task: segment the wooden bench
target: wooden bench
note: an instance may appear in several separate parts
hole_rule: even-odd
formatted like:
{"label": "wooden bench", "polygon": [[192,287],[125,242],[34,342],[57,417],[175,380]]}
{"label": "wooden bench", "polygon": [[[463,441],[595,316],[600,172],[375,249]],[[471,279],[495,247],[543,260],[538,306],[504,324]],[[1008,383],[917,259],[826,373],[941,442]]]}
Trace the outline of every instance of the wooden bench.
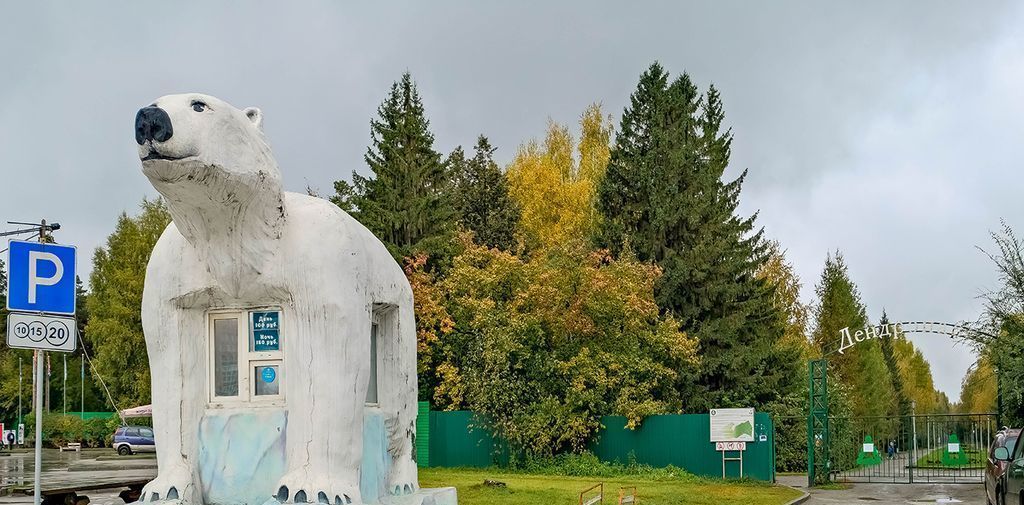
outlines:
{"label": "wooden bench", "polygon": [[64,446],[60,447],[60,452],[69,451],[73,451],[80,452],[82,448],[82,443],[73,442],[67,444]]}
{"label": "wooden bench", "polygon": [[579,505],[592,505],[603,504],[603,483],[599,483],[585,489],[579,493]]}
{"label": "wooden bench", "polygon": [[637,495],[635,486],[628,487],[621,487],[619,490],[619,498],[618,503],[619,505],[634,504],[638,503]]}

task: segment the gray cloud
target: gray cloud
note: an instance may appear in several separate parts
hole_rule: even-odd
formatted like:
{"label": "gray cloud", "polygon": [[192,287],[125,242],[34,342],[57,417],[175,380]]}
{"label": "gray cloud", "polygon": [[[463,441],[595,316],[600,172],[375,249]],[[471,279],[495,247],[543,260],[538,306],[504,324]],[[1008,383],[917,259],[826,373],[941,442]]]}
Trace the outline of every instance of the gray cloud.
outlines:
{"label": "gray cloud", "polygon": [[[712,82],[721,89],[735,135],[733,171],[751,169],[743,198],[743,212],[761,211],[759,222],[788,249],[810,296],[827,250],[842,249],[874,318],[885,308],[897,319],[973,320],[981,307],[975,295],[995,282],[990,264],[973,246],[988,244],[987,232],[1003,217],[1018,225],[1022,219],[1014,197],[1022,187],[1014,172],[1021,129],[1024,40],[1019,33],[1024,11],[1010,3],[859,2],[846,4],[721,2],[681,5],[676,2],[477,5],[468,1],[356,7],[333,3],[230,3],[182,2],[155,7],[132,2],[97,4],[34,2],[5,5],[0,31],[3,65],[0,80],[0,218],[26,220],[45,218],[61,221],[60,240],[79,245],[88,272],[88,252],[103,242],[121,211],[133,212],[142,196],[156,196],[140,173],[131,131],[134,111],[158,95],[186,91],[208,91],[241,106],[260,105],[289,190],[302,190],[307,183],[325,192],[354,169],[363,171],[369,120],[392,82],[408,69],[418,81],[441,150],[471,144],[478,133],[489,135],[501,161],[509,161],[519,143],[542,134],[547,118],[573,123],[587,104],[598,100],[617,118],[642,71],[655,58],[673,73],[687,70],[702,86]],[[963,372],[973,359],[968,353],[935,336],[917,339],[933,366],[938,385],[955,399]]]}

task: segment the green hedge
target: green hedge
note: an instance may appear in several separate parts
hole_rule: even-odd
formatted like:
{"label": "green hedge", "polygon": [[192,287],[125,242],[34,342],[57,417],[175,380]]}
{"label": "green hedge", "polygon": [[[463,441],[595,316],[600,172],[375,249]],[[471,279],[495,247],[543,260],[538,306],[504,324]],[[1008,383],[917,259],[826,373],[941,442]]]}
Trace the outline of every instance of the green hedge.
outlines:
{"label": "green hedge", "polygon": [[[86,447],[108,447],[112,442],[112,436],[121,422],[116,416],[109,418],[94,418],[84,420],[77,415],[65,415],[54,413],[46,413],[43,417],[42,429],[44,446],[60,447],[70,442],[80,442]],[[30,440],[34,441],[35,423],[34,414],[28,414],[24,421],[26,428],[26,442],[28,445]]]}

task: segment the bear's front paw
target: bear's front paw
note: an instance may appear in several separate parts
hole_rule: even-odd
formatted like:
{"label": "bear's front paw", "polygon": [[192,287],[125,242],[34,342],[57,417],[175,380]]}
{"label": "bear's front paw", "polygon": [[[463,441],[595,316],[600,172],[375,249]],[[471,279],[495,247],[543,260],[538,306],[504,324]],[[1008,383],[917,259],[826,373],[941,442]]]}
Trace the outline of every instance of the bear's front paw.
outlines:
{"label": "bear's front paw", "polygon": [[203,503],[196,495],[197,489],[194,485],[190,469],[183,463],[178,463],[170,466],[160,472],[156,478],[145,485],[141,494],[139,502],[176,501],[182,504],[199,504]]}
{"label": "bear's front paw", "polygon": [[406,495],[414,493],[418,490],[417,467],[416,462],[412,460],[411,456],[401,456],[395,460],[388,477],[388,493],[392,495]]}
{"label": "bear's front paw", "polygon": [[349,505],[362,503],[357,480],[354,476],[350,478],[323,475],[315,476],[304,470],[290,472],[279,481],[276,494],[272,497],[279,503],[308,503],[324,505]]}

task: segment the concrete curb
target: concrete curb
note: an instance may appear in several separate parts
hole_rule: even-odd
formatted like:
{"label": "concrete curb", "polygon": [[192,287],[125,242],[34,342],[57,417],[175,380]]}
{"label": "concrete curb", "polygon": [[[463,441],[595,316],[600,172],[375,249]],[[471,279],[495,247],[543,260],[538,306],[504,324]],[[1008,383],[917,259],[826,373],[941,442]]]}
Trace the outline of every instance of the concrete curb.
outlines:
{"label": "concrete curb", "polygon": [[792,487],[788,486],[784,486],[802,493],[802,496],[796,498],[785,504],[786,505],[797,505],[802,504],[808,500],[809,500],[810,496],[809,492],[803,491],[799,489]]}

